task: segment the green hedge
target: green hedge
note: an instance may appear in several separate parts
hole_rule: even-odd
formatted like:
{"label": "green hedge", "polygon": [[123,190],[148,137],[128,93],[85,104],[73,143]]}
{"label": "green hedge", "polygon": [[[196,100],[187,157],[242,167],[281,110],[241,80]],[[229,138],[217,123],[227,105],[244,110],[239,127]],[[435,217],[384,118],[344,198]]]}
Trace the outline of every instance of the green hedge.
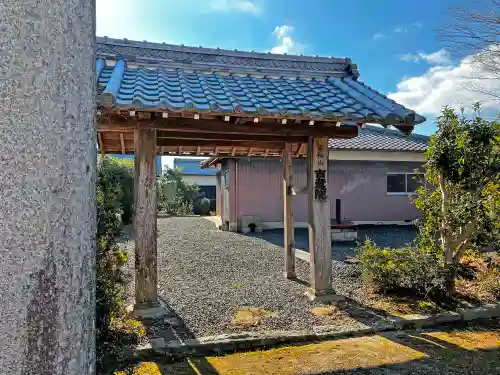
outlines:
{"label": "green hedge", "polygon": [[368,240],[358,249],[358,257],[363,275],[364,279],[380,290],[386,292],[404,292],[413,295],[425,296],[431,293],[437,292],[443,284],[443,275],[442,270],[433,256],[415,247],[411,246],[396,249],[382,248],[377,247],[372,241]]}
{"label": "green hedge", "polygon": [[117,192],[116,200],[119,204],[121,217],[124,225],[132,222],[133,214],[134,192],[134,161],[130,159],[119,159],[114,157],[106,156],[100,160],[98,172],[99,173],[100,183],[107,186],[119,186],[119,192]]}
{"label": "green hedge", "polygon": [[130,219],[132,214],[131,199],[132,201],[131,189],[133,162],[106,157],[100,160],[97,171],[97,241],[96,264],[96,340],[97,366],[98,374],[103,369],[105,357],[113,356],[116,349],[113,345],[114,335],[111,325],[114,319],[124,313],[124,278],[122,267],[127,262],[127,256],[125,252],[121,251],[116,242],[115,237],[119,232],[123,222]]}

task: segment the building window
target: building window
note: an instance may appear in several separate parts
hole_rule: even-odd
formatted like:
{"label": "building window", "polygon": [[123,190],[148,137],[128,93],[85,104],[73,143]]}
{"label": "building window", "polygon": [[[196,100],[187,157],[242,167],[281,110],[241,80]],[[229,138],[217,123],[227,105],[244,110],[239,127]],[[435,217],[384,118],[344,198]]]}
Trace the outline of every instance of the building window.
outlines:
{"label": "building window", "polygon": [[387,195],[401,195],[416,194],[416,189],[424,184],[424,174],[406,173],[387,173]]}

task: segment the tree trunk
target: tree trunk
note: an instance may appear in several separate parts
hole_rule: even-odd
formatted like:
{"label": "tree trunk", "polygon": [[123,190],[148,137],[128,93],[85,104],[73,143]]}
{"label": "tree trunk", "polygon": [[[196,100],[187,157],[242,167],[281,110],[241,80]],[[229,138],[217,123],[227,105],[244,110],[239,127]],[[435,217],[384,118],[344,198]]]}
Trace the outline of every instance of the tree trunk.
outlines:
{"label": "tree trunk", "polygon": [[450,263],[446,263],[444,273],[445,271],[445,288],[447,296],[451,297],[455,295],[456,293],[456,288],[455,279],[456,281],[457,268],[456,264]]}

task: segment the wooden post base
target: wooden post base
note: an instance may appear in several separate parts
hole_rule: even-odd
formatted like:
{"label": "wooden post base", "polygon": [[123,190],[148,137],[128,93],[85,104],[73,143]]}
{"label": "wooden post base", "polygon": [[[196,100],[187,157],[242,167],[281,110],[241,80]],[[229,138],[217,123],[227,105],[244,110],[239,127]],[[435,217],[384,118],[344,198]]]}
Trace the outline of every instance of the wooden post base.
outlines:
{"label": "wooden post base", "polygon": [[325,290],[319,291],[309,288],[305,293],[309,300],[314,302],[325,303],[336,302],[345,300],[345,297],[341,295],[337,294],[332,290]]}
{"label": "wooden post base", "polygon": [[159,303],[155,306],[151,306],[147,307],[145,304],[135,305],[134,306],[134,310],[133,315],[138,318],[145,319],[156,319],[163,318],[166,314],[167,316],[167,312],[163,306],[162,307]]}

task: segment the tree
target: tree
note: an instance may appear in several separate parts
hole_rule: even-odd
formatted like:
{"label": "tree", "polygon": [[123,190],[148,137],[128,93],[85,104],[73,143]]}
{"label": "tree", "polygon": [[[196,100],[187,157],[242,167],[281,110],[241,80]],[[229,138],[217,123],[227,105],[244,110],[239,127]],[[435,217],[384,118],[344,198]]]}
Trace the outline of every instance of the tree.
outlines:
{"label": "tree", "polygon": [[186,211],[192,211],[195,201],[198,195],[199,188],[197,184],[187,183],[183,178],[183,173],[182,169],[176,168],[171,168],[167,167],[164,171],[159,181],[160,188],[159,189],[159,205],[165,207],[174,202],[168,202],[169,198],[167,192],[167,185],[175,185],[175,203],[177,207],[177,212],[182,214],[191,213]]}
{"label": "tree", "polygon": [[470,78],[469,88],[500,99],[500,91],[497,85],[489,84],[493,80],[500,80],[500,0],[469,0],[466,6],[455,5],[449,9],[450,21],[438,31],[439,38],[447,44],[448,49],[461,56],[469,56],[475,69]]}
{"label": "tree", "polygon": [[431,138],[430,145],[426,153],[427,161],[424,165],[426,184],[418,189],[418,196],[414,202],[423,215],[420,225],[420,246],[435,254],[441,260],[445,273],[445,288],[449,295],[455,294],[455,280],[457,267],[464,252],[468,249],[475,249],[487,245],[499,246],[500,217],[500,121],[485,121],[479,114],[479,106],[475,106],[475,116],[471,120],[449,108],[444,109],[437,122],[438,130]]}

